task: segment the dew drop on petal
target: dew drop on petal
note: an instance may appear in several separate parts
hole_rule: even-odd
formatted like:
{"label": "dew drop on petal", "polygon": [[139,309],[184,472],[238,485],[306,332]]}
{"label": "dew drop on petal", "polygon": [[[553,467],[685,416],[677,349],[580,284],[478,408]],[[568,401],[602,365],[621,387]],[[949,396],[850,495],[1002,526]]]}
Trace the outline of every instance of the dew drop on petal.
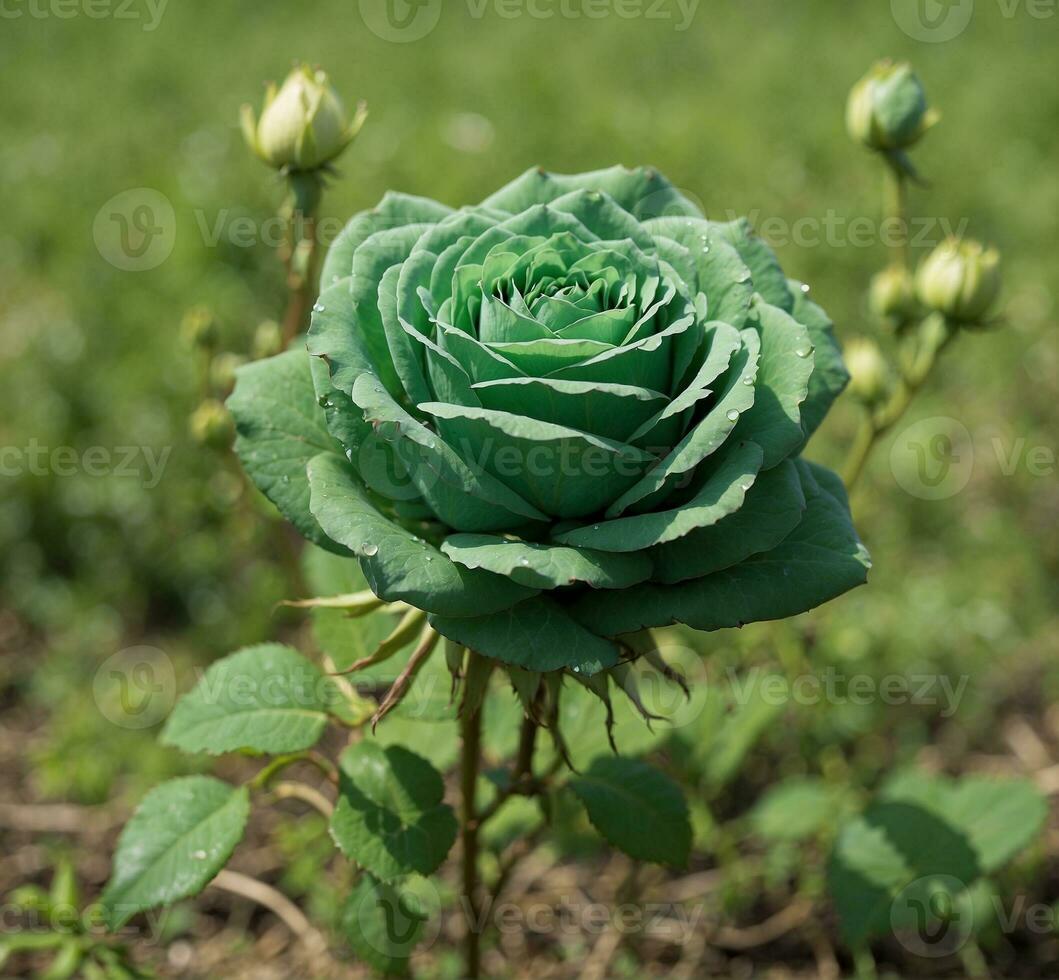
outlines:
{"label": "dew drop on petal", "polygon": [[807,358],[814,353],[815,348],[811,345],[810,347],[796,351],[797,356],[801,358]]}
{"label": "dew drop on petal", "polygon": [[802,283],[800,287],[802,294],[806,294],[810,292],[810,285]]}
{"label": "dew drop on petal", "polygon": [[433,557],[429,555],[425,557],[425,561],[429,563],[433,561]]}
{"label": "dew drop on petal", "polygon": [[367,544],[362,549],[362,554],[366,557],[374,557],[379,551],[377,544]]}
{"label": "dew drop on petal", "polygon": [[592,529],[597,532],[600,528],[599,524],[595,524]]}
{"label": "dew drop on petal", "polygon": [[742,382],[745,385],[750,386],[754,384],[754,379],[751,375],[747,375],[743,377]]}
{"label": "dew drop on petal", "polygon": [[727,412],[726,415],[727,419],[732,422],[736,422],[739,418],[739,412],[733,409]]}
{"label": "dew drop on petal", "polygon": [[207,852],[204,850],[197,850],[192,853],[192,857],[197,860],[205,860],[207,857]]}
{"label": "dew drop on petal", "polygon": [[523,556],[520,560],[520,564],[524,566],[528,566],[529,564],[529,559]]}

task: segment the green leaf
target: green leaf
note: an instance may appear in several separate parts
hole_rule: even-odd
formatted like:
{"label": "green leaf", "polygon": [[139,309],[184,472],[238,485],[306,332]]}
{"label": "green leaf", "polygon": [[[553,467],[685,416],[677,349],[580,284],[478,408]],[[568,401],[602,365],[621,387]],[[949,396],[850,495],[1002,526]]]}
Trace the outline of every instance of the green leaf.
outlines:
{"label": "green leaf", "polygon": [[427,915],[414,892],[379,880],[367,873],[363,873],[347,900],[342,913],[342,931],[356,955],[376,970],[387,976],[405,976],[408,972],[408,962],[416,945],[420,941]]}
{"label": "green leaf", "polygon": [[243,649],[211,665],[196,687],[179,701],[162,731],[162,741],[188,752],[207,752],[211,754],[243,750],[277,754],[301,751],[315,744],[326,726],[332,691],[330,683],[311,662],[289,647],[278,644],[264,644]]}
{"label": "green leaf", "polygon": [[324,414],[317,400],[307,353],[290,351],[271,358],[249,364],[239,369],[235,389],[226,403],[236,422],[237,434],[235,449],[247,474],[257,487],[306,538],[323,548],[341,553],[346,551],[323,533],[308,509],[310,494],[306,471],[308,461],[322,452],[340,452],[341,448],[327,429]]}
{"label": "green leaf", "polygon": [[953,781],[913,771],[895,777],[864,814],[843,827],[828,866],[829,887],[841,917],[843,938],[852,946],[903,925],[912,902],[894,902],[905,890],[931,880],[956,895],[965,894],[983,875],[997,870],[1038,834],[1047,814],[1047,802],[1030,782],[1021,779],[1001,780],[975,776]]}
{"label": "green leaf", "polygon": [[443,862],[455,840],[458,825],[451,807],[443,803],[444,785],[441,776],[428,761],[400,746],[384,748],[366,739],[347,749],[340,758],[340,796],[331,821],[331,835],[342,852],[384,882],[413,873],[429,875]]}
{"label": "green leaf", "polygon": [[658,862],[680,868],[686,864],[690,849],[692,831],[686,802],[680,788],[664,773],[640,760],[613,756],[602,756],[595,759],[586,772],[571,779],[568,784],[581,801],[593,825],[609,842],[635,859]]}
{"label": "green leaf", "polygon": [[490,535],[451,535],[441,546],[441,550],[455,561],[469,568],[483,568],[531,588],[553,589],[583,582],[594,588],[621,589],[645,580],[651,575],[652,563],[644,554],[617,554],[565,546],[535,543]]}
{"label": "green leaf", "polygon": [[589,675],[618,663],[618,651],[613,643],[587,630],[568,615],[563,606],[551,599],[540,597],[523,602],[506,610],[478,617],[450,618],[435,615],[430,618],[431,625],[441,634],[486,656],[535,672],[544,672],[566,668]]}
{"label": "green leaf", "polygon": [[645,583],[619,593],[598,592],[583,597],[574,603],[571,614],[591,629],[611,636],[679,622],[705,631],[739,626],[755,621],[785,618],[802,613],[865,582],[870,560],[853,527],[843,486],[835,475],[813,464],[796,462],[808,506],[799,526],[777,547],[709,576],[673,585]]}
{"label": "green leaf", "polygon": [[115,931],[138,912],[195,895],[210,881],[225,864],[243,835],[249,812],[249,799],[246,787],[236,788],[208,776],[191,776],[165,782],[146,796],[121,834],[114,859],[113,872],[102,897],[109,927]]}
{"label": "green leaf", "polygon": [[311,461],[308,470],[312,492],[310,504],[313,513],[327,534],[360,556],[362,568],[372,590],[386,601],[406,601],[420,609],[446,616],[466,616],[496,611],[531,596],[533,592],[499,576],[480,571],[471,571],[455,564],[443,553],[384,516],[376,509],[344,460],[332,455],[322,455]]}
{"label": "green leaf", "polygon": [[817,777],[788,777],[767,792],[750,813],[750,820],[755,832],[768,841],[799,841],[815,836],[834,824],[836,812],[840,805],[840,791]]}

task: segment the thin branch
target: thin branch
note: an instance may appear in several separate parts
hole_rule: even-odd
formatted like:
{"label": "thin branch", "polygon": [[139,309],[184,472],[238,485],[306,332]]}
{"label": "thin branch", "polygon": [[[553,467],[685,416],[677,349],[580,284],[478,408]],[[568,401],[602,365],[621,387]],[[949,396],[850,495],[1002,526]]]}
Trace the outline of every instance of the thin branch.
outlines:
{"label": "thin branch", "polygon": [[334,811],[334,804],[318,790],[313,787],[303,783],[292,781],[284,781],[277,784],[271,788],[271,793],[278,799],[297,799],[310,805],[323,815],[329,821]]}
{"label": "thin branch", "polygon": [[223,868],[210,884],[219,889],[254,902],[266,908],[278,917],[295,935],[313,956],[328,956],[327,942],[321,933],[315,929],[299,908],[285,896],[273,887],[248,876]]}

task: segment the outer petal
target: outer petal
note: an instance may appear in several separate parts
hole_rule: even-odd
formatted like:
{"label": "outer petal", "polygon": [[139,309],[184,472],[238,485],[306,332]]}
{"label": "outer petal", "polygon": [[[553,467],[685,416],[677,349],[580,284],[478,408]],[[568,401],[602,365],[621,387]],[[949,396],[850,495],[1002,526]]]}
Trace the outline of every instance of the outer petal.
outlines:
{"label": "outer petal", "polygon": [[374,209],[359,213],[350,220],[332,244],[325,260],[321,274],[321,289],[351,275],[353,268],[353,255],[356,249],[371,235],[380,230],[391,229],[410,224],[426,224],[438,222],[454,212],[451,208],[429,199],[390,191]]}
{"label": "outer petal", "polygon": [[258,488],[308,540],[336,553],[348,554],[347,549],[324,534],[310,511],[310,498],[306,467],[310,460],[322,452],[341,452],[341,448],[327,429],[323,411],[317,401],[307,355],[301,351],[291,351],[249,364],[238,370],[236,387],[227,403],[238,427],[235,449],[247,474]]}
{"label": "outer petal", "polygon": [[701,217],[698,208],[675,188],[666,178],[652,168],[627,169],[618,165],[608,169],[574,175],[551,174],[541,168],[533,168],[484,201],[484,206],[518,214],[534,204],[546,204],[574,190],[597,190],[609,194],[619,206],[641,220],[664,215],[685,215]]}
{"label": "outer petal", "polygon": [[740,626],[750,622],[784,618],[802,613],[865,582],[870,560],[853,527],[842,482],[826,469],[798,460],[797,465],[808,507],[800,524],[778,547],[722,571],[676,585],[643,584],[618,593],[591,593],[576,601],[570,612],[588,628],[611,636],[681,622],[696,629],[709,630]]}
{"label": "outer petal", "polygon": [[328,536],[357,555],[366,578],[373,591],[386,601],[405,601],[423,610],[451,617],[478,615],[497,611],[532,596],[534,592],[500,576],[482,571],[472,571],[455,564],[437,549],[386,517],[377,510],[347,464],[339,456],[323,453],[309,462],[310,510]]}
{"label": "outer petal", "polygon": [[566,668],[589,675],[618,664],[618,649],[614,643],[588,630],[571,618],[561,605],[546,597],[539,596],[500,612],[469,618],[454,618],[438,615],[429,616],[429,623],[441,634],[482,654],[530,671],[541,672]]}

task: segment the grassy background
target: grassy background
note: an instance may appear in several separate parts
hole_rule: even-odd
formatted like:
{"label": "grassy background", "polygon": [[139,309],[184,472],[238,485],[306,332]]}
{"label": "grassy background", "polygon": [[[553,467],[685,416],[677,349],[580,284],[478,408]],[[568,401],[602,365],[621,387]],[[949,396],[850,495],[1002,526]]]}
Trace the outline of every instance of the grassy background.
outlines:
{"label": "grassy background", "polygon": [[[158,646],[174,661],[182,690],[199,664],[293,625],[272,616],[272,603],[302,586],[267,515],[243,490],[231,461],[190,442],[186,419],[201,398],[194,362],[177,335],[184,309],[203,302],[218,313],[228,349],[244,353],[256,323],[282,309],[283,285],[272,246],[234,244],[227,232],[238,217],[264,222],[273,214],[281,189],[242,145],[236,114],[296,58],[324,65],[347,100],[365,98],[373,114],[324,203],[324,214],[341,220],[394,188],[458,204],[476,202],[532,164],[571,172],[620,163],[653,163],[716,217],[838,218],[841,238],[815,245],[776,243],[787,272],[809,282],[844,336],[886,333],[867,316],[863,289],[886,253],[877,241],[858,248],[843,235],[849,221],[878,218],[881,177],[877,164],[844,136],[845,92],[874,59],[885,55],[913,60],[944,119],[915,153],[931,187],[912,193],[912,216],[967,222],[968,234],[996,243],[1004,253],[1006,323],[999,331],[962,338],[906,421],[945,415],[961,421],[973,438],[976,465],[967,488],[944,502],[922,501],[902,490],[888,464],[890,441],[875,456],[854,509],[876,563],[871,585],[805,621],[820,637],[813,663],[875,675],[928,673],[967,680],[958,714],[946,718],[943,705],[788,707],[782,724],[766,725],[753,749],[749,785],[759,789],[782,774],[824,771],[866,788],[895,763],[917,759],[957,773],[994,756],[1012,756],[1013,730],[1026,723],[1049,753],[1058,741],[1059,645],[1059,479],[1054,466],[1059,367],[1056,333],[1059,93],[1054,81],[1059,19],[980,0],[968,30],[947,44],[917,43],[896,26],[888,5],[772,0],[701,4],[688,31],[654,19],[502,18],[490,4],[479,19],[466,3],[447,3],[436,31],[416,43],[393,44],[370,33],[351,0],[308,5],[242,0],[220,4],[169,4],[152,32],[144,3],[131,6],[141,19],[35,16],[29,6],[0,30],[0,77],[5,103],[0,165],[5,204],[0,241],[0,445],[173,447],[158,487],[118,477],[5,475],[0,494],[0,690],[7,710],[12,799],[90,803],[129,798],[184,763],[153,745],[153,732],[114,727],[86,693],[105,658],[134,643]],[[125,273],[108,264],[93,244],[93,221],[111,196],[138,186],[156,188],[172,202],[177,220],[174,253],[154,270]],[[774,664],[773,634],[751,630],[709,641],[732,662]],[[854,430],[856,407],[842,402],[811,449],[814,456],[837,463]],[[1038,446],[1053,454],[1051,472],[1035,475],[1018,454]],[[720,810],[736,817],[752,800],[733,797]],[[1042,897],[1056,898],[1050,872],[1039,877]]]}

